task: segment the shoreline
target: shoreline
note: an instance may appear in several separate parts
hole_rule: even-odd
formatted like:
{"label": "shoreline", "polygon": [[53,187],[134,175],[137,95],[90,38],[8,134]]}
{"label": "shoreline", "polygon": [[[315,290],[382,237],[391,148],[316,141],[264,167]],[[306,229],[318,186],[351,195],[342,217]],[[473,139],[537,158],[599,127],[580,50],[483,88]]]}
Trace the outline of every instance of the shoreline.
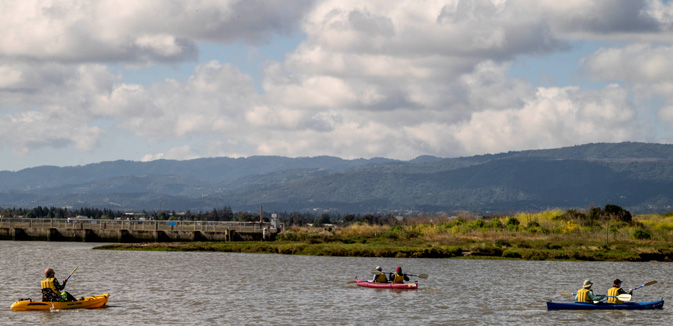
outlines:
{"label": "shoreline", "polygon": [[593,261],[673,262],[673,212],[665,214],[632,216],[607,204],[605,210],[594,208],[587,213],[574,210],[562,211],[558,209],[536,213],[520,213],[508,216],[478,217],[444,217],[438,216],[408,219],[394,225],[383,225],[357,222],[328,227],[294,226],[283,230],[272,240],[264,241],[204,242],[165,242],[114,244],[93,248],[104,250],[202,251],[332,256],[415,258],[506,259],[531,260]]}
{"label": "shoreline", "polygon": [[111,244],[94,247],[95,250],[128,250],[151,251],[223,252],[302,255],[317,256],[381,257],[396,258],[434,258],[457,259],[495,259],[528,260],[590,261],[669,262],[673,261],[673,249],[656,249],[647,245],[641,246],[631,243],[616,244],[609,246],[582,245],[574,246],[562,242],[545,244],[547,248],[525,244],[520,247],[500,242],[498,246],[490,241],[466,243],[462,247],[458,245],[444,246],[429,246],[397,245],[375,243],[355,244],[333,243],[312,243],[293,241],[243,241],[241,242],[190,242]]}

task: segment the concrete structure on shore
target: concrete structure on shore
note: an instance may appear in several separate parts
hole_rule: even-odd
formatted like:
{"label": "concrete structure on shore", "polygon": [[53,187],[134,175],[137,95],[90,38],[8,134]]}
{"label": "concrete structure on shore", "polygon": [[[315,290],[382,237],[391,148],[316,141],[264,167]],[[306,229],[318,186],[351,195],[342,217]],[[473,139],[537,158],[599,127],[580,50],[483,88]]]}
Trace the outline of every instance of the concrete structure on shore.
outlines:
{"label": "concrete structure on shore", "polygon": [[273,240],[280,230],[269,223],[251,222],[199,221],[160,221],[138,220],[77,220],[55,219],[28,219],[0,218],[0,240],[29,240],[62,241],[107,242],[160,242],[183,241],[234,241]]}

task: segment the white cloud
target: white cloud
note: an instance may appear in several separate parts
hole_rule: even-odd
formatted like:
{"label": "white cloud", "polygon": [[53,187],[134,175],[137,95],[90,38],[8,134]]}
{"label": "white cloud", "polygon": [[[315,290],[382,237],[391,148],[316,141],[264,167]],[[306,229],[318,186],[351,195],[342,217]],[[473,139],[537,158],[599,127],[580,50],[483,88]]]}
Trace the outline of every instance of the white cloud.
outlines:
{"label": "white cloud", "polygon": [[536,96],[527,100],[524,106],[500,111],[491,110],[474,113],[469,121],[452,127],[459,143],[464,146],[469,145],[471,151],[482,153],[500,152],[504,148],[515,150],[535,148],[552,148],[590,142],[619,142],[634,139],[646,139],[651,136],[645,123],[636,119],[637,111],[629,101],[626,90],[616,85],[612,85],[600,90],[583,90],[575,87],[563,88],[539,88]]}
{"label": "white cloud", "polygon": [[[673,124],[673,114],[670,109],[673,105],[673,47],[669,46],[642,44],[635,44],[617,48],[604,48],[599,50],[582,60],[582,68],[587,76],[594,80],[603,81],[620,81],[632,87],[634,97],[647,111],[650,105],[648,101],[653,97],[663,101],[663,105],[657,110],[657,118],[668,124]],[[669,131],[668,137],[673,136],[673,132]],[[671,130],[669,125],[665,130]]]}
{"label": "white cloud", "polygon": [[604,48],[597,51],[586,58],[582,62],[582,66],[588,77],[594,80],[605,81],[611,81],[618,80],[627,82],[632,85],[641,84],[655,84],[673,81],[673,47],[667,46],[654,46],[647,44],[635,44],[620,48]]}
{"label": "white cloud", "polygon": [[96,118],[104,117],[99,110],[98,96],[109,91],[117,77],[109,73],[103,65],[86,65],[71,67],[55,64],[12,65],[12,75],[19,77],[7,79],[0,92],[0,146],[9,147],[19,154],[24,154],[31,150],[47,147],[64,147],[72,145],[81,150],[88,151],[93,149],[104,130],[93,123]]}
{"label": "white cloud", "polygon": [[144,155],[139,161],[146,162],[160,159],[175,160],[186,160],[198,158],[198,156],[193,155],[191,147],[188,145],[184,145],[182,146],[174,147],[165,152]]}
{"label": "white cloud", "polygon": [[[95,148],[104,133],[107,139],[118,132],[129,133],[147,142],[169,142],[173,149],[147,154],[142,160],[224,155],[245,156],[261,154],[297,156],[334,155],[348,158],[381,156],[406,159],[425,154],[448,156],[572,145],[586,142],[661,139],[652,134],[647,100],[656,95],[666,100],[657,117],[673,124],[673,63],[670,47],[646,42],[671,40],[672,5],[654,0],[537,1],[443,1],[255,1],[63,1],[29,0],[3,3],[0,19],[0,145],[22,153],[45,147],[72,146],[86,151]],[[168,78],[143,85],[133,84],[104,64],[163,65],[196,60],[200,42],[256,46],[279,34],[291,34],[301,29],[306,37],[297,48],[285,54],[282,61],[266,62],[259,83],[223,55],[214,61],[196,63],[189,78]],[[587,76],[601,85],[540,88],[526,80],[508,78],[508,69],[522,57],[540,57],[563,51],[574,51],[584,42],[602,41],[603,48],[578,63]]]}
{"label": "white cloud", "polygon": [[105,100],[104,111],[122,120],[118,127],[129,130],[140,136],[155,140],[165,138],[179,137],[192,134],[228,133],[242,128],[240,121],[250,107],[255,103],[257,95],[251,78],[229,65],[216,62],[208,62],[197,67],[194,74],[185,82],[170,80],[147,87],[123,84],[116,86]]}
{"label": "white cloud", "polygon": [[162,0],[128,1],[107,0],[91,1],[67,0],[58,1],[48,0],[3,1],[0,19],[0,56],[22,59],[68,62],[116,62],[177,61],[196,58],[196,43],[200,41],[227,42],[239,41],[254,44],[266,41],[275,34],[288,34],[294,32],[303,13],[310,6],[310,2],[285,0],[268,2],[255,0],[207,1],[176,1]]}

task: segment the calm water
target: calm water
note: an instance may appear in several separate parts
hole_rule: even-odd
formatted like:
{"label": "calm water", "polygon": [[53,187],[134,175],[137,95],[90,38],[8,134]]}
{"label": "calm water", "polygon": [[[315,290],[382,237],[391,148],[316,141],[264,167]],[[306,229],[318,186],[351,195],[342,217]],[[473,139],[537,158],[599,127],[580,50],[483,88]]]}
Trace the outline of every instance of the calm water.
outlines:
{"label": "calm water", "polygon": [[[433,259],[399,259],[289,256],[223,253],[93,251],[93,244],[0,241],[0,278],[4,284],[0,302],[0,324],[90,324],[95,325],[140,324],[163,325],[175,324],[210,325],[376,325],[561,325],[580,322],[600,324],[615,323],[669,325],[673,323],[670,300],[662,311],[629,311],[547,312],[545,304],[546,300],[566,301],[558,295],[558,290],[575,291],[585,278],[592,278],[596,292],[605,292],[614,278],[620,277],[628,288],[656,279],[659,283],[636,291],[634,300],[670,299],[673,263],[557,262]],[[76,296],[110,293],[109,308],[96,310],[67,310],[39,312],[14,312],[8,307],[19,297],[40,298],[39,284],[46,266],[54,267],[58,279],[62,280],[78,265],[78,270],[68,283],[67,290]],[[368,271],[377,265],[389,270],[399,265],[409,273],[428,273],[430,278],[419,282],[419,290],[402,292],[362,288],[346,283],[357,276],[370,278]]]}

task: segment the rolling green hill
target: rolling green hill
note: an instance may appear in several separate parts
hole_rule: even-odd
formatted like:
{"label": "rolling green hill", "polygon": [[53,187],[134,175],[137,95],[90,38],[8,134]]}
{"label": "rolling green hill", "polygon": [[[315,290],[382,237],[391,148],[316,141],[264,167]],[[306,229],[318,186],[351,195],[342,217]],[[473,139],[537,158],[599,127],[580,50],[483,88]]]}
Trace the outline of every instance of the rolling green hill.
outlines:
{"label": "rolling green hill", "polygon": [[236,210],[256,211],[262,204],[266,210],[359,213],[391,213],[395,214],[470,211],[483,214],[511,211],[578,208],[616,204],[637,213],[670,211],[673,204],[673,145],[641,143],[602,143],[543,150],[513,152],[456,158],[421,157],[407,162],[382,158],[351,160],[329,157],[295,158],[258,156],[247,158],[212,158],[182,161],[161,160],[150,162],[115,161],[74,167],[39,167],[14,172],[0,171],[0,207],[63,206],[158,210],[160,201],[163,209],[205,211],[217,207],[229,206]]}

